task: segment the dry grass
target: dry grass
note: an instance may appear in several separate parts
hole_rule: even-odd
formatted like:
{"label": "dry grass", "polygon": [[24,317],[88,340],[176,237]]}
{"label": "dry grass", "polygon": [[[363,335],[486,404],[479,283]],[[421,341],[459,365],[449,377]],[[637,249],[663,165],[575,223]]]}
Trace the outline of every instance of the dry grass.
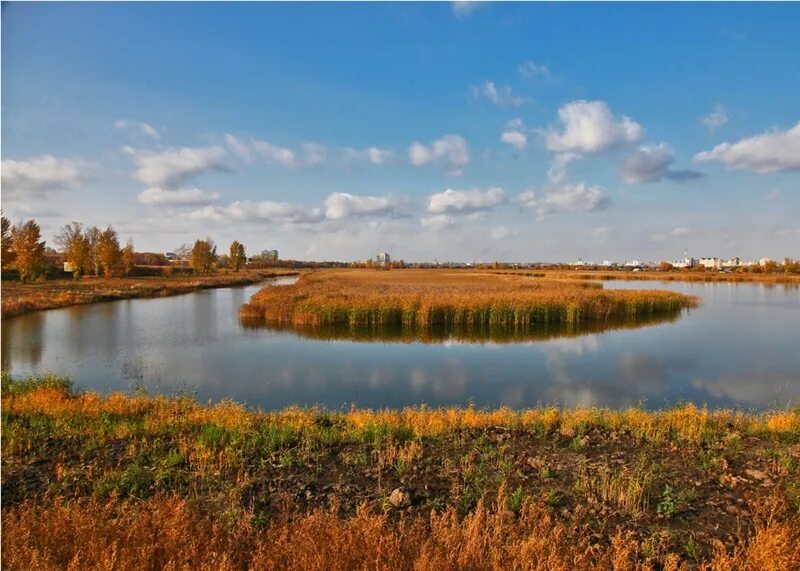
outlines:
{"label": "dry grass", "polygon": [[800,560],[800,528],[795,521],[777,521],[769,515],[758,519],[753,533],[728,546],[718,545],[709,559],[691,565],[672,552],[654,562],[641,556],[648,547],[617,531],[604,546],[594,542],[577,527],[560,523],[548,510],[528,502],[517,516],[503,508],[503,496],[494,507],[480,504],[473,513],[461,519],[452,509],[424,517],[392,519],[361,508],[353,517],[341,518],[335,512],[319,510],[308,514],[284,517],[261,530],[245,521],[220,521],[181,498],[158,497],[137,505],[90,501],[39,506],[29,502],[3,515],[3,567],[10,570],[181,569],[225,571],[246,569],[325,570],[540,570],[545,571],[691,569],[714,571],[795,571]]}
{"label": "dry grass", "polygon": [[257,283],[266,279],[286,275],[297,275],[296,271],[251,271],[208,276],[176,277],[100,278],[85,277],[78,280],[53,280],[40,283],[24,283],[13,281],[2,281],[2,319],[35,311],[108,301],[126,299],[171,296],[209,288],[237,286]]}
{"label": "dry grass", "polygon": [[492,270],[488,272],[503,275],[520,275],[550,279],[587,280],[619,280],[642,281],[711,282],[744,283],[761,283],[767,285],[783,284],[796,287],[800,285],[800,275],[796,274],[776,273],[746,273],[742,272],[724,273],[712,271],[693,270],[689,271],[677,270],[665,272],[659,271],[651,271],[635,272],[623,270],[612,271],[604,270],[544,270]]}
{"label": "dry grass", "polygon": [[[625,569],[790,570],[800,556],[800,410],[749,413],[684,406],[658,411],[541,407],[527,410],[427,409],[330,411],[294,408],[272,412],[255,411],[230,401],[207,406],[190,399],[73,392],[65,379],[53,376],[14,380],[4,375],[2,388],[3,566],[8,569]],[[386,500],[397,486],[409,491],[412,505],[397,510]]]}
{"label": "dry grass", "polygon": [[411,270],[384,272],[364,270],[322,272],[305,275],[294,285],[263,289],[242,308],[243,317],[265,319],[272,323],[319,327],[344,324],[350,327],[377,327],[396,326],[417,331],[439,326],[458,328],[524,331],[536,326],[646,319],[661,315],[674,315],[697,302],[694,298],[677,293],[662,291],[604,291],[599,285],[577,281],[542,281],[525,279],[521,276],[501,276],[484,273],[448,272],[433,270]]}

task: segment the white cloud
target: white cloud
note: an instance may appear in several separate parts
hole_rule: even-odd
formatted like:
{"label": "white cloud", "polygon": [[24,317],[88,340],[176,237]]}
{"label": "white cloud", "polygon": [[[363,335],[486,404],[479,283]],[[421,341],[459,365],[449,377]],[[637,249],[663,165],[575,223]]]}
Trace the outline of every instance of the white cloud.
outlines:
{"label": "white cloud", "polygon": [[620,173],[624,181],[629,184],[639,184],[657,182],[664,178],[680,182],[695,179],[701,177],[702,173],[690,170],[678,170],[670,168],[675,159],[673,151],[667,144],[663,142],[657,145],[644,145],[639,147],[623,160],[620,166]]}
{"label": "white cloud", "polygon": [[220,146],[200,148],[170,148],[163,151],[155,151],[125,147],[124,151],[132,156],[137,168],[135,176],[139,181],[149,186],[173,189],[178,187],[187,181],[206,172],[227,170],[223,160],[226,152]]}
{"label": "white cloud", "polygon": [[232,151],[242,158],[249,161],[257,154],[262,157],[270,163],[277,164],[290,169],[306,168],[325,163],[327,159],[327,147],[319,143],[303,143],[298,150],[282,147],[267,141],[254,139],[242,140],[230,134],[225,134],[225,141]]}
{"label": "white cloud", "polygon": [[459,17],[463,17],[467,16],[483,4],[486,2],[474,0],[457,0],[452,3],[452,10],[455,16]]}
{"label": "white cloud", "polygon": [[650,237],[650,241],[654,243],[664,243],[670,238],[677,238],[691,235],[696,232],[694,228],[683,226],[685,227],[676,227],[666,233],[661,232],[652,234]]}
{"label": "white cloud", "polygon": [[543,132],[548,149],[559,152],[567,151],[589,153],[600,152],[640,141],[645,130],[638,123],[625,116],[615,116],[605,102],[580,100],[567,103],[559,109],[558,113],[563,129],[560,133],[552,128]]}
{"label": "white cloud", "polygon": [[567,168],[570,162],[580,159],[582,155],[572,152],[566,152],[557,154],[552,158],[550,167],[548,171],[548,177],[553,184],[560,185],[566,182],[568,178]]}
{"label": "white cloud", "polygon": [[729,118],[725,107],[721,104],[717,104],[712,112],[708,115],[701,118],[701,122],[710,130],[713,131],[716,129],[729,122]]}
{"label": "white cloud", "polygon": [[40,193],[61,188],[76,186],[84,179],[86,163],[80,160],[74,159],[57,158],[51,155],[42,155],[26,160],[2,160],[1,166],[3,191],[12,195],[24,193]]}
{"label": "white cloud", "polygon": [[675,237],[679,236],[683,236],[691,234],[694,230],[689,227],[677,227],[670,231],[670,235]]}
{"label": "white cloud", "polygon": [[443,164],[450,174],[460,175],[469,162],[469,151],[467,141],[458,135],[448,134],[427,146],[419,142],[414,142],[409,148],[409,161],[414,166],[423,166],[430,163]]}
{"label": "white cloud", "polygon": [[504,131],[501,135],[501,141],[510,145],[518,151],[523,151],[527,148],[528,142],[527,132],[521,119],[517,118],[508,122]]}
{"label": "white cloud", "polygon": [[497,86],[493,81],[487,81],[480,85],[473,85],[471,89],[473,97],[478,98],[484,98],[496,105],[502,106],[520,107],[525,101],[524,97],[514,95],[510,85]]}
{"label": "white cloud", "polygon": [[188,188],[173,190],[166,190],[159,187],[151,187],[141,192],[137,198],[140,203],[152,205],[190,205],[194,206],[204,204],[218,200],[221,196],[217,193],[204,191],[198,188]]}
{"label": "white cloud", "polygon": [[562,186],[553,186],[544,190],[541,194],[531,191],[522,192],[518,198],[520,204],[535,211],[540,217],[561,212],[574,212],[603,210],[611,203],[605,188],[595,185],[589,185],[582,182],[574,184],[566,184]]}
{"label": "white cloud", "polygon": [[391,196],[363,196],[334,192],[328,196],[325,203],[326,207],[325,214],[328,219],[336,220],[359,216],[372,215],[396,215],[402,203],[401,199]]}
{"label": "white cloud", "polygon": [[391,150],[378,148],[379,147],[370,147],[363,149],[356,149],[347,147],[343,150],[346,160],[351,161],[365,161],[378,166],[389,164],[394,158],[394,154]]}
{"label": "white cloud", "polygon": [[461,190],[448,189],[442,192],[429,195],[427,211],[434,214],[468,214],[490,210],[504,201],[503,190],[498,187],[492,187],[484,191],[479,189]]}
{"label": "white cloud", "polygon": [[190,212],[185,217],[191,220],[208,220],[222,222],[263,222],[279,224],[296,224],[321,222],[324,218],[320,208],[310,208],[300,205],[281,202],[266,201],[256,202],[246,200],[234,202],[228,205],[210,206]]}
{"label": "white cloud", "polygon": [[119,119],[114,122],[114,126],[118,129],[123,130],[128,130],[139,133],[156,140],[160,140],[160,135],[157,129],[145,122],[143,122],[125,119]]}
{"label": "white cloud", "polygon": [[796,170],[800,169],[800,121],[786,132],[775,130],[762,134],[742,139],[734,143],[722,143],[711,150],[698,153],[694,160],[701,161],[719,160],[731,168],[749,170],[760,174]]}
{"label": "white cloud", "polygon": [[420,222],[423,227],[434,230],[439,230],[455,226],[455,221],[453,217],[441,214],[421,218]]}
{"label": "white cloud", "polygon": [[527,79],[533,79],[537,77],[550,77],[550,71],[547,66],[531,61],[527,61],[518,65],[518,71],[521,76]]}

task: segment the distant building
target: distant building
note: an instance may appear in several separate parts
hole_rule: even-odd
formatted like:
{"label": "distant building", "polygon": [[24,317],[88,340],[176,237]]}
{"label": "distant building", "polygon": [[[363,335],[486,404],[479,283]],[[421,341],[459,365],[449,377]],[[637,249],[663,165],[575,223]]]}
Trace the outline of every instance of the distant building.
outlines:
{"label": "distant building", "polygon": [[377,263],[380,268],[389,268],[391,264],[391,260],[389,254],[385,252],[382,252],[377,255]]}
{"label": "distant building", "polygon": [[694,268],[698,261],[691,257],[686,257],[682,259],[674,261],[672,263],[673,268],[683,269],[688,268]]}
{"label": "distant building", "polygon": [[699,260],[699,266],[700,266],[706,269],[713,269],[717,270],[722,268],[722,259],[715,257],[701,257]]}
{"label": "distant building", "polygon": [[759,260],[758,264],[763,267],[764,266],[768,263],[773,261],[772,259],[765,257],[764,257]]}
{"label": "distant building", "polygon": [[637,267],[641,267],[642,265],[641,261],[637,259],[633,259],[635,260],[626,261],[624,265],[626,267],[634,268]]}
{"label": "distant building", "polygon": [[168,261],[173,261],[178,259],[178,257],[176,253],[172,252],[167,252],[166,251],[165,256]]}
{"label": "distant building", "polygon": [[726,268],[733,268],[737,267],[741,265],[741,261],[739,257],[734,257],[727,260],[722,263],[722,266]]}
{"label": "distant building", "polygon": [[278,251],[273,249],[274,250],[266,250],[262,251],[261,255],[265,260],[274,262],[278,261],[279,256]]}

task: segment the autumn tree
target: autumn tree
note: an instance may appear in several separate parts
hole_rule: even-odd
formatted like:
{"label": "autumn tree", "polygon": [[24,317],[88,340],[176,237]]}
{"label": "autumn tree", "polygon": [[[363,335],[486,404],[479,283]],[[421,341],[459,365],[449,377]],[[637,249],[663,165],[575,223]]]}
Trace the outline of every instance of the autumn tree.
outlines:
{"label": "autumn tree", "polygon": [[215,262],[217,257],[215,244],[210,237],[205,240],[197,240],[194,245],[191,252],[191,265],[197,274],[205,274],[210,272]]}
{"label": "autumn tree", "polygon": [[99,247],[99,244],[102,232],[98,227],[92,226],[86,230],[85,235],[89,249],[89,265],[95,276],[99,276],[100,272]]}
{"label": "autumn tree", "polygon": [[229,261],[230,266],[234,272],[238,272],[239,270],[246,262],[245,247],[239,242],[235,240],[230,244]]}
{"label": "autumn tree", "polygon": [[73,277],[77,278],[89,269],[90,263],[90,250],[89,243],[81,223],[73,222],[62,227],[55,239],[56,244],[60,247],[66,261],[73,269]]}
{"label": "autumn tree", "polygon": [[11,229],[11,224],[9,219],[2,215],[2,251],[0,254],[0,260],[2,264],[2,268],[6,268],[13,262],[14,254],[12,250]]}
{"label": "autumn tree", "polygon": [[659,272],[660,271],[665,272],[671,271],[673,269],[673,265],[669,262],[665,261],[661,261],[658,267]]}
{"label": "autumn tree", "polygon": [[117,233],[113,226],[109,225],[100,235],[97,245],[97,259],[105,277],[111,277],[112,273],[118,268],[121,260],[121,250]]}
{"label": "autumn tree", "polygon": [[20,278],[23,282],[36,277],[43,267],[45,243],[41,238],[41,231],[39,226],[33,219],[13,227],[11,231],[11,248],[15,256],[13,267],[18,270]]}
{"label": "autumn tree", "polygon": [[126,276],[130,274],[134,267],[135,263],[135,256],[134,245],[132,239],[128,239],[126,246],[123,249],[121,253],[121,262],[123,271]]}

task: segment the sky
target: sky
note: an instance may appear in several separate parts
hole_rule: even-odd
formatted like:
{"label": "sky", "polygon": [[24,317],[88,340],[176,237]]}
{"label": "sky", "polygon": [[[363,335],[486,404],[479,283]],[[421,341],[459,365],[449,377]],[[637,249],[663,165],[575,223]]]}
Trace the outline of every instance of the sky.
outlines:
{"label": "sky", "polygon": [[2,209],[14,223],[35,217],[48,241],[69,221],[114,228],[140,251],[168,251],[208,235],[224,250],[236,238],[252,253],[276,248],[284,259],[361,261],[383,251],[405,261],[534,261],[671,260],[689,256],[800,258],[800,4],[690,3],[671,4],[495,3],[2,3]]}

